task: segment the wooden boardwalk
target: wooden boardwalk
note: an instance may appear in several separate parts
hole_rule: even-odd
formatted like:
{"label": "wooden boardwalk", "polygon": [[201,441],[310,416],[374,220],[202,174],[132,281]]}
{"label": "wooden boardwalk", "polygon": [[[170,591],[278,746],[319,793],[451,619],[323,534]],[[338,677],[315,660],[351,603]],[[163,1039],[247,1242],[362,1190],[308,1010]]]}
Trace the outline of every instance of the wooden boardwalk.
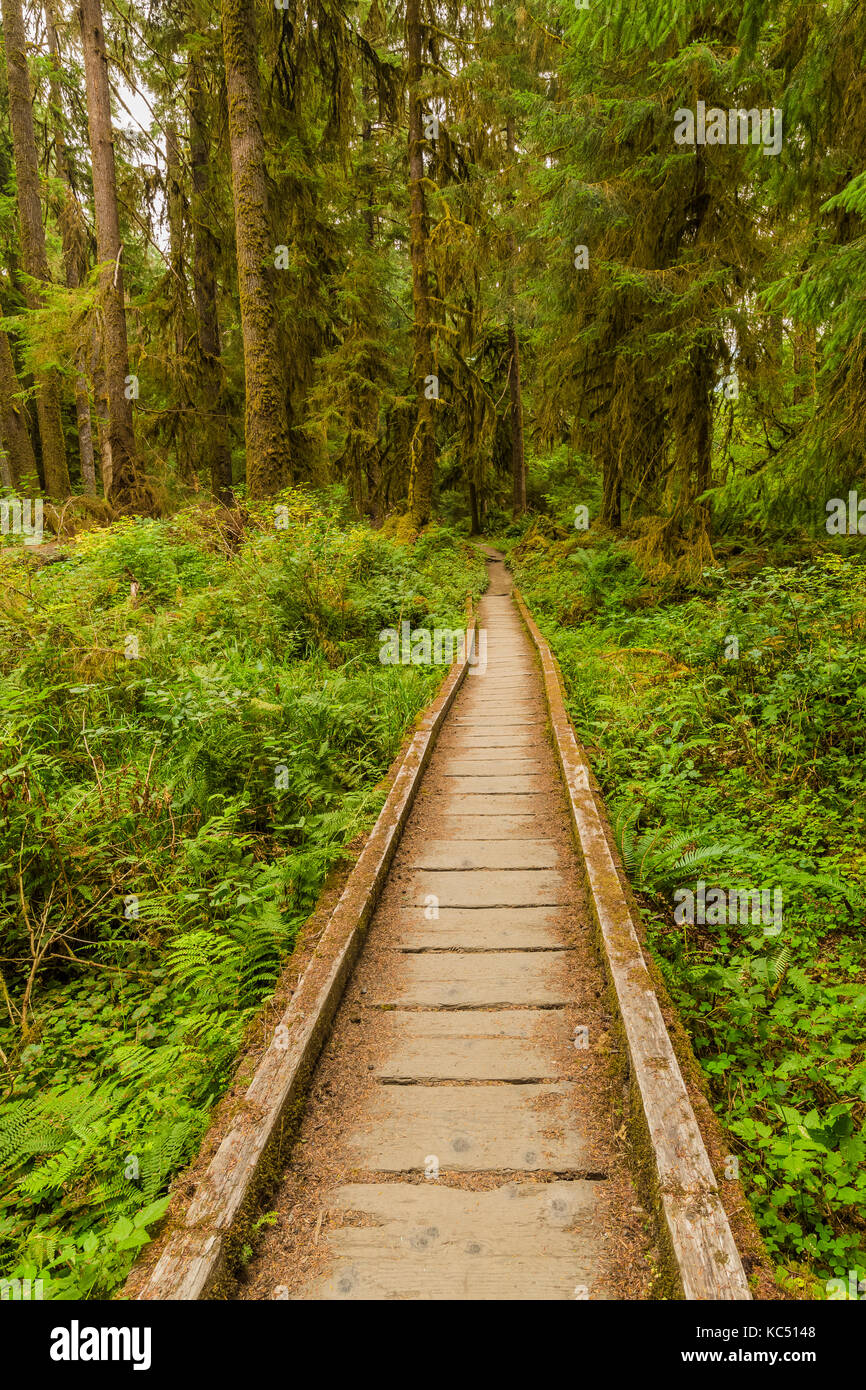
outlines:
{"label": "wooden boardwalk", "polygon": [[317,1299],[518,1299],[641,1297],[648,1280],[646,1219],[622,1163],[616,1088],[610,1077],[610,1018],[605,1012],[603,971],[594,951],[561,777],[545,732],[547,713],[537,661],[514,604],[504,566],[491,564],[491,587],[480,605],[479,624],[487,633],[487,668],[467,675],[443,727],[402,839],[365,947],[315,1074],[300,1137],[276,1203],[277,1221],[247,1273],[241,1297]]}
{"label": "wooden boardwalk", "polygon": [[[583,752],[568,721],[555,662],[498,558],[489,558],[491,583],[477,614],[487,642],[486,666],[456,662],[416,727],[379,817],[246,1088],[228,1100],[184,1185],[189,1196],[127,1283],[129,1297],[149,1299],[639,1299],[672,1296],[693,1300],[750,1299],[750,1290],[709,1156],[638,939]],[[632,1181],[636,1158],[652,1210],[644,1210]],[[235,1281],[239,1255],[248,1240],[257,1250]]]}

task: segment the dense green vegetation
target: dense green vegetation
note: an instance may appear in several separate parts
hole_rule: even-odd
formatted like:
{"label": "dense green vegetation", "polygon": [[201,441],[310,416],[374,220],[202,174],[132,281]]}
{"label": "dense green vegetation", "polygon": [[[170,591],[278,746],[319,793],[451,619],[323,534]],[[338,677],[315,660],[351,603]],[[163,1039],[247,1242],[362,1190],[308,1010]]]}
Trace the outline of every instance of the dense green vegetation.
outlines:
{"label": "dense green vegetation", "polygon": [[[628,874],[643,903],[646,936],[687,1026],[781,1282],[797,1295],[822,1293],[825,1279],[866,1267],[866,786],[862,772],[866,753],[866,554],[818,545],[808,558],[756,555],[707,569],[695,586],[652,584],[633,561],[633,548],[597,537],[592,543],[550,538],[534,525],[522,539],[507,540],[519,582],[562,666],[572,718],[609,802]],[[727,891],[760,885],[782,889],[782,930],[765,932],[763,922],[677,923],[674,892],[699,880]]]}
{"label": "dense green vegetation", "polygon": [[[328,871],[374,819],[383,799],[382,778],[412,720],[442,677],[442,668],[380,664],[378,633],[395,624],[461,627],[466,596],[484,585],[484,567],[446,532],[433,529],[411,550],[341,518],[337,501],[291,494],[275,530],[273,506],[254,510],[241,549],[229,554],[211,513],[181,512],[170,523],[128,519],[81,539],[66,561],[31,572],[11,549],[5,553],[0,628],[3,773],[0,782],[0,990],[0,1266],[7,1275],[44,1278],[49,1297],[104,1296],[113,1289],[165,1207],[167,1181],[196,1150],[214,1101],[226,1088],[246,1026],[270,991]],[[139,657],[126,657],[136,637]]]}
{"label": "dense green vegetation", "polygon": [[[54,1297],[111,1291],[161,1213],[169,1177],[194,1150],[255,1011],[267,995],[327,872],[375,813],[382,774],[438,673],[377,663],[375,634],[400,621],[455,627],[482,571],[461,543],[469,531],[501,537],[563,663],[574,717],[615,813],[626,866],[646,905],[648,938],[690,1030],[769,1247],[789,1289],[820,1295],[828,1275],[864,1267],[863,852],[866,233],[866,7],[858,0],[483,0],[467,7],[452,0],[0,0],[0,896],[0,1271],[44,1274]],[[697,883],[782,891],[785,923],[779,935],[676,919]]]}

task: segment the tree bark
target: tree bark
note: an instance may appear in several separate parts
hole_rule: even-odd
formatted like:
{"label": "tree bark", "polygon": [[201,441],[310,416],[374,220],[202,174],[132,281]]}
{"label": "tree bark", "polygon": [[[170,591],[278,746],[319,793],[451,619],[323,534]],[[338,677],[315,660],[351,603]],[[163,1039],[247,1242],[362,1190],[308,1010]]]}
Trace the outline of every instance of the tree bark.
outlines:
{"label": "tree bark", "polygon": [[[31,282],[25,290],[29,309],[42,307],[43,295],[33,281],[46,285],[51,283],[42,218],[41,188],[26,51],[26,41],[21,0],[1,0],[8,83],[8,97],[13,140],[23,267]],[[61,499],[70,495],[70,485],[61,411],[60,381],[56,370],[48,369],[40,374],[36,397],[46,490],[50,496]]]}
{"label": "tree bark", "polygon": [[513,320],[513,311],[509,311],[508,342],[510,355],[509,376],[512,475],[512,513],[515,518],[521,515],[526,511],[526,483],[523,416],[520,369],[519,347]]}
{"label": "tree bark", "polygon": [[[515,328],[513,268],[509,263],[507,286],[508,315],[509,381],[512,472],[512,514],[516,518],[526,511],[526,483],[524,429],[521,384],[519,345]],[[513,155],[514,145],[514,128],[512,119],[508,117],[506,129],[506,137],[509,156]],[[508,238],[509,262],[514,255],[515,241],[513,231],[509,231]],[[513,193],[508,202],[513,206],[514,200]]]}
{"label": "tree bark", "polygon": [[112,490],[112,455],[110,431],[110,411],[107,393],[103,353],[98,335],[94,330],[91,366],[91,379],[93,380],[100,462],[104,496],[108,499]]}
{"label": "tree bark", "polygon": [[419,86],[422,75],[423,27],[421,17],[421,0],[407,0],[406,20],[407,30],[409,109],[408,152],[410,194],[410,245],[414,323],[413,377],[417,404],[415,426],[409,449],[408,510],[413,524],[419,528],[430,520],[436,469],[433,399],[426,395],[426,380],[433,375],[432,338],[428,277],[427,236],[423,177],[423,113]]}
{"label": "tree bark", "polygon": [[476,535],[481,534],[482,529],[478,503],[478,494],[477,487],[474,481],[469,480],[469,491],[471,518],[471,534]]}
{"label": "tree bark", "polygon": [[104,478],[107,499],[119,510],[141,510],[144,495],[138,464],[131,399],[128,393],[129,360],[122,260],[123,246],[120,235],[108,69],[100,0],[80,0],[80,14],[93,177],[95,218],[103,315],[105,392],[108,412],[107,445],[110,452],[109,476]]}
{"label": "tree bark", "polygon": [[[165,124],[166,150],[166,199],[169,229],[170,263],[174,276],[183,286],[184,276],[183,235],[183,194],[179,136],[177,126],[172,119]],[[175,317],[175,352],[179,362],[184,354],[185,340],[182,307],[182,302],[178,301]]]}
{"label": "tree bark", "polygon": [[11,486],[17,489],[23,481],[39,482],[35,455],[27,427],[25,415],[18,399],[20,388],[15,368],[8,335],[0,330],[0,437],[6,452]]}
{"label": "tree bark", "polygon": [[210,468],[211,488],[214,497],[227,506],[233,502],[231,453],[222,366],[216,278],[217,241],[212,229],[210,204],[214,194],[207,107],[205,97],[203,68],[199,59],[191,55],[187,75],[188,103],[190,115],[190,155],[192,170],[192,191],[191,214],[193,246],[193,288],[205,410],[204,452]]}
{"label": "tree bark", "polygon": [[[49,75],[56,173],[64,189],[64,202],[58,217],[61,233],[66,284],[69,289],[79,288],[85,276],[87,267],[86,238],[82,214],[72,187],[62,120],[61,64],[60,53],[52,0],[44,0],[43,6],[51,65]],[[89,392],[83,366],[83,350],[76,363],[75,400],[82,484],[85,495],[96,496],[97,492]]]}
{"label": "tree bark", "polygon": [[[809,325],[803,327],[796,325],[793,331],[793,367],[795,378],[793,393],[794,405],[814,395],[815,387],[816,335],[815,326]],[[809,372],[806,380],[802,381],[803,372]]]}
{"label": "tree bark", "polygon": [[[169,233],[169,289],[174,335],[174,352],[172,366],[177,402],[179,407],[178,424],[174,434],[178,478],[198,492],[197,466],[201,443],[207,431],[200,429],[197,419],[189,429],[190,417],[185,410],[194,403],[188,348],[187,318],[188,297],[185,256],[184,180],[179,129],[174,119],[169,117],[165,123],[166,165],[166,205]],[[209,411],[212,403],[206,402],[203,410]]]}
{"label": "tree bark", "polygon": [[267,497],[277,491],[290,474],[290,448],[285,380],[281,358],[274,284],[266,269],[267,261],[273,265],[274,247],[269,214],[262,122],[254,0],[222,0],[222,36],[227,89],[239,294],[243,341],[246,399],[245,422],[247,482],[251,498]]}
{"label": "tree bark", "polygon": [[601,511],[601,520],[606,524],[619,529],[621,525],[622,487],[622,477],[617,449],[609,448],[605,450],[603,462],[603,493]]}

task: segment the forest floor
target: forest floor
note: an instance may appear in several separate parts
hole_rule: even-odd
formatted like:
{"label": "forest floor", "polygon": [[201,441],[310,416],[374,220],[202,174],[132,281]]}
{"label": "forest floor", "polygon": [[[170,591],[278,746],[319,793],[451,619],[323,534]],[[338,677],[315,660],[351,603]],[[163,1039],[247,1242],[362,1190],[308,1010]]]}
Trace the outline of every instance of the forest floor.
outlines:
{"label": "forest floor", "polygon": [[[623,862],[641,904],[644,934],[689,1035],[741,1179],[782,1287],[792,1296],[825,1298],[828,1280],[866,1273],[866,802],[866,592],[862,556],[824,545],[733,556],[690,583],[652,579],[636,560],[634,546],[604,535],[564,538],[533,522],[496,542],[510,555],[518,585],[559,660],[568,693],[568,710],[611,809]],[[769,928],[708,907],[705,921],[687,919],[688,896],[702,884],[704,893],[760,890],[781,895],[780,921]]]}

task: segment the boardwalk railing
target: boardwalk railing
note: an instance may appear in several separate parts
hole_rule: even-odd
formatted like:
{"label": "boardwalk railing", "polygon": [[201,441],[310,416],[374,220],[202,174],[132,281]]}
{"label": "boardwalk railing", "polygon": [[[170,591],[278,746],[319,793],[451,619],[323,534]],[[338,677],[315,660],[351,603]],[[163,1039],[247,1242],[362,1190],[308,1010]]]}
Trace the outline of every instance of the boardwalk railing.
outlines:
{"label": "boardwalk railing", "polygon": [[616,998],[629,1057],[634,1110],[643,1122],[649,1155],[650,1176],[660,1210],[660,1237],[667,1242],[673,1279],[681,1286],[682,1296],[690,1300],[750,1300],[751,1294],[702,1136],[647,968],[590,781],[590,767],[567,716],[560,673],[550,648],[536,626],[516,587],[512,593],[540,658],[555,747],[568,791],[573,823],[585,862],[590,901],[603,944],[605,964]]}
{"label": "boardwalk railing", "polygon": [[[139,1298],[154,1300],[193,1300],[218,1296],[232,1262],[232,1255],[242,1243],[261,1187],[276,1172],[293,1135],[295,1119],[309,1079],[354,966],[438,733],[469,667],[469,641],[448,672],[435,699],[423,713],[380,814],[337,902],[314,956],[257,1067],[251,1083],[178,1228],[172,1232]],[[467,633],[476,622],[467,603]]]}

